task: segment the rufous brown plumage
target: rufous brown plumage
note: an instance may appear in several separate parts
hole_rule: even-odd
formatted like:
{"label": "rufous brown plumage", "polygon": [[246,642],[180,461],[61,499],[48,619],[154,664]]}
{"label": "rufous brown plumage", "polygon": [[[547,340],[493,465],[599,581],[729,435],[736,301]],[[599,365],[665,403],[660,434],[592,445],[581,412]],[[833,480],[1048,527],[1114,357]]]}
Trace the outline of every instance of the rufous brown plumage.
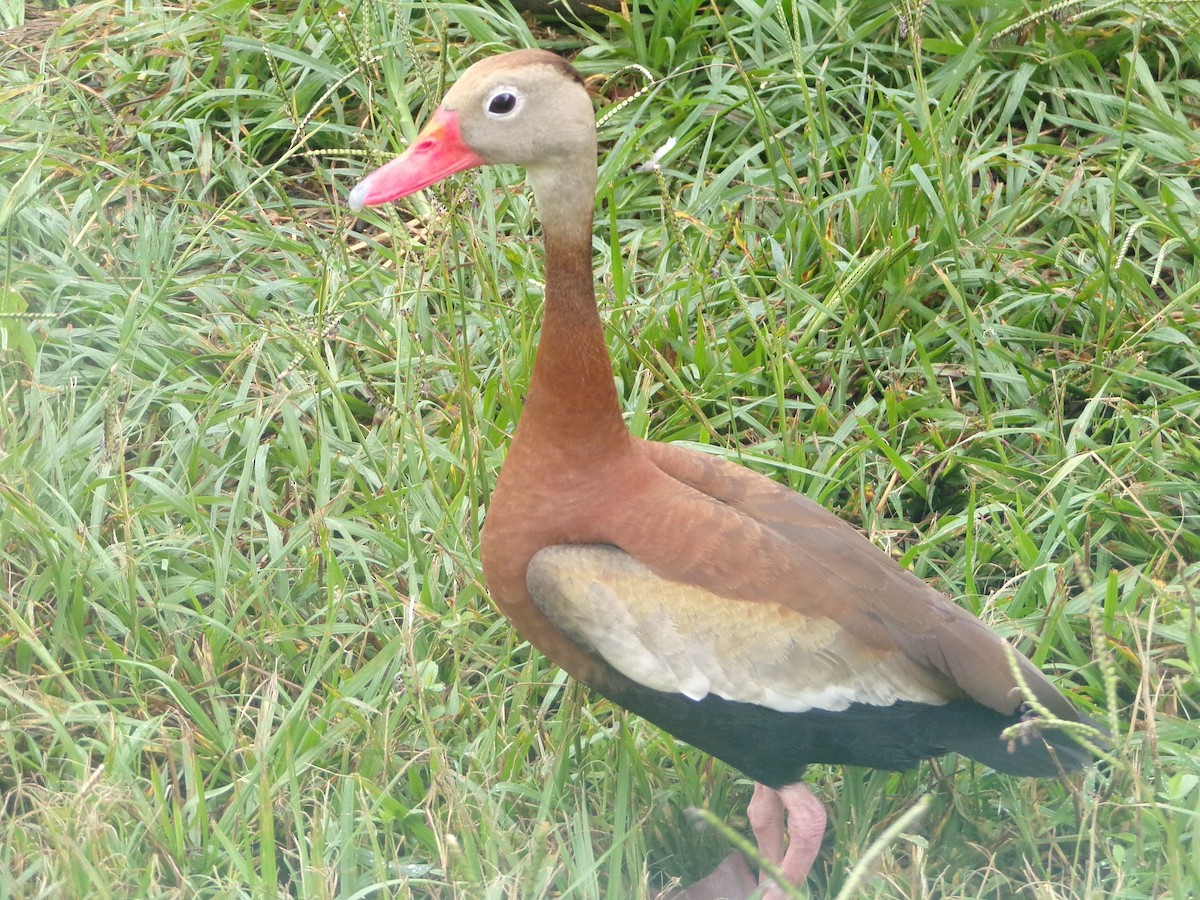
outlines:
{"label": "rufous brown plumage", "polygon": [[[1032,664],[972,616],[909,573],[852,528],[815,503],[750,470],[688,449],[636,439],[624,425],[595,297],[591,250],[597,150],[592,102],[576,70],[554,54],[527,49],[476,62],[449,91],[430,123],[405,154],[360,182],[349,198],[354,209],[399,198],[464,168],[501,163],[524,165],[542,218],[546,248],[545,312],[527,402],[494,491],[482,535],[481,563],[492,598],[518,631],[560,666],[600,693],[759,781],[750,815],[759,842],[790,879],[803,879],[819,847],[825,815],[799,780],[806,764],[824,762],[901,769],[954,750],[1009,774],[1044,776],[1083,767],[1092,755],[1067,732],[1032,721],[1027,699],[1066,723],[1082,721],[1074,707]],[[1006,740],[1005,728],[1026,721],[1023,739]],[[781,826],[783,808],[791,814],[786,851]]]}

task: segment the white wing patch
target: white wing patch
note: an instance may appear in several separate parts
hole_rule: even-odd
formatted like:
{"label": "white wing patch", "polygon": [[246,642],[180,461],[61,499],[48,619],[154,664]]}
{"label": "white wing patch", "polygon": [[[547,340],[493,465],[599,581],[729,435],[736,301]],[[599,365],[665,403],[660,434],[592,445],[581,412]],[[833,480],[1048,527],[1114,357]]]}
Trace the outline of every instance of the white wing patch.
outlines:
{"label": "white wing patch", "polygon": [[884,706],[903,700],[942,705],[956,693],[944,676],[913,662],[898,651],[872,647],[848,634],[831,619],[806,615],[776,605],[728,599],[695,586],[664,580],[618,548],[600,545],[562,545],[541,550],[530,563],[526,580],[535,603],[554,625],[578,643],[588,647],[625,676],[646,687],[699,700],[710,694],[785,712],[846,709],[852,702]]}

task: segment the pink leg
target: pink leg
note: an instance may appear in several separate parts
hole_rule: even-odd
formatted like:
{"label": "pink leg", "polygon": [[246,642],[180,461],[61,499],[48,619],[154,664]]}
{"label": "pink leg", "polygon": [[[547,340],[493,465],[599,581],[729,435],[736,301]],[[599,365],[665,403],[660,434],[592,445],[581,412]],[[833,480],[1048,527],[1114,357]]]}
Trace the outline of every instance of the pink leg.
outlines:
{"label": "pink leg", "polygon": [[[826,813],[818,800],[802,782],[776,790],[757,783],[748,808],[748,816],[761,856],[776,867],[789,882],[796,885],[803,883],[819,851],[826,826]],[[658,894],[656,900],[743,900],[755,893],[756,884],[744,859],[740,854],[732,853],[705,878],[686,889]],[[762,900],[785,900],[785,895],[765,873],[760,876],[758,887],[762,887]]]}
{"label": "pink leg", "polygon": [[748,818],[761,856],[774,865],[780,865],[785,854],[785,809],[781,793],[760,783],[755,783],[753,794],[747,809]]}
{"label": "pink leg", "polygon": [[[777,867],[786,880],[795,886],[805,881],[820,849],[827,821],[825,810],[810,789],[802,782],[776,790],[757,783],[748,810],[751,825],[762,856]],[[785,895],[773,883],[767,873],[760,874],[760,884],[765,887],[764,900],[783,900]],[[786,816],[787,843],[784,850],[784,821]]]}

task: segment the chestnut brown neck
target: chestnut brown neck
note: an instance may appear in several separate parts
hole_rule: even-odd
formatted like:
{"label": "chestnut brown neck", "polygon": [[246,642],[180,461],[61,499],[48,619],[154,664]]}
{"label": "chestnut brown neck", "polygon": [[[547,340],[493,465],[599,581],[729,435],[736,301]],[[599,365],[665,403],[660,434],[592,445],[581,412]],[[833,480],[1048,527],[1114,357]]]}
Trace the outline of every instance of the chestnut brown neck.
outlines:
{"label": "chestnut brown neck", "polygon": [[[510,459],[519,454],[523,445],[537,446],[545,463],[575,469],[594,466],[600,458],[625,448],[630,440],[621,413],[595,295],[591,240],[595,190],[595,156],[551,168],[530,168],[529,175],[544,228],[546,288],[542,331],[526,405],[514,441]],[[558,457],[554,461],[544,459],[548,452]]]}

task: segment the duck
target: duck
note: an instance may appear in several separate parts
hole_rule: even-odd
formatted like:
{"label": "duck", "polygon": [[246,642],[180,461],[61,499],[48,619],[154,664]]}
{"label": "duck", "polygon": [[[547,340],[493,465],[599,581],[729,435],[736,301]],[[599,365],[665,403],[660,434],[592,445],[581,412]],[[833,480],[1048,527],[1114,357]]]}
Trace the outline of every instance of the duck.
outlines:
{"label": "duck", "polygon": [[[583,77],[567,60],[551,52],[526,48],[475,61],[449,89],[425,126],[402,155],[365,176],[349,193],[352,212],[398,200],[462,171],[507,163],[524,168],[543,229],[545,285],[541,330],[525,404],[495,484],[481,533],[480,560],[489,595],[520,635],[587,688],[754,780],[747,816],[762,859],[787,883],[803,884],[820,850],[828,820],[823,806],[803,780],[806,767],[822,763],[905,771],[929,758],[955,752],[1011,776],[1050,777],[1082,769],[1096,756],[1078,727],[1090,722],[1029,660],[969,612],[911,573],[835,513],[762,474],[710,453],[636,437],[625,424],[596,296],[592,249],[598,151],[593,103]],[[784,888],[764,872],[757,882],[740,854],[731,854],[714,873],[673,897],[784,896]]]}

